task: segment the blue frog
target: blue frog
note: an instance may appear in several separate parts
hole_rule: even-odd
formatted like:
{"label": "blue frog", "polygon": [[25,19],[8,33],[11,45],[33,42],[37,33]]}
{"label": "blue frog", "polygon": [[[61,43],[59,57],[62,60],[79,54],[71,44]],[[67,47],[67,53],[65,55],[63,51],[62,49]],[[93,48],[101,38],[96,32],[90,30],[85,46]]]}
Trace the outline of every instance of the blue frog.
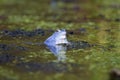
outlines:
{"label": "blue frog", "polygon": [[66,30],[64,29],[62,30],[58,30],[52,34],[49,38],[44,41],[44,45],[45,44],[48,46],[53,46],[59,44],[69,44],[68,40],[67,42],[66,34]]}
{"label": "blue frog", "polygon": [[46,39],[44,43],[45,43],[50,50],[58,59],[58,61],[64,61],[66,59],[66,55],[65,55],[67,48],[66,44],[67,45],[70,43],[67,41],[66,34],[66,30],[62,29],[64,30],[58,30],[51,35],[48,39]]}

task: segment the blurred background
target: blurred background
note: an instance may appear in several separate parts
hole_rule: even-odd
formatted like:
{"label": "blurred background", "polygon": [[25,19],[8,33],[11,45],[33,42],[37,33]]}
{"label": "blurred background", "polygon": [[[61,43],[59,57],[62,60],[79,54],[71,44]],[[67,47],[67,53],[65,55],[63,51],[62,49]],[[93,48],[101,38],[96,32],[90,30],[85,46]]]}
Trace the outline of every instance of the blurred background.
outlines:
{"label": "blurred background", "polygon": [[[117,74],[117,71],[119,72],[120,64],[120,20],[120,0],[0,0],[0,80],[42,80],[40,79],[49,80],[120,80],[120,74]],[[63,56],[66,56],[64,61],[58,61],[58,55],[57,57],[50,51],[54,51],[47,48],[43,43],[53,32],[59,29],[65,29],[67,33],[67,38],[73,45],[60,47],[60,52],[57,53],[65,52]],[[115,71],[115,75],[119,76],[119,77],[113,76],[111,70],[116,69],[119,69]],[[55,46],[54,50],[59,48]]]}

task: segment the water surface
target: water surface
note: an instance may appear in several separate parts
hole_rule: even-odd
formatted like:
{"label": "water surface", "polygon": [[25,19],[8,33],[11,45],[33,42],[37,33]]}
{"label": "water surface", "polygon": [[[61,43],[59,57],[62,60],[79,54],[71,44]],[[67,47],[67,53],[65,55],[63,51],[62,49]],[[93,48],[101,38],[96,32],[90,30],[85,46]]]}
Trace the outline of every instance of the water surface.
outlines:
{"label": "water surface", "polygon": [[[109,73],[111,69],[116,68],[120,68],[120,49],[119,51],[120,45],[120,25],[119,20],[120,22],[119,12],[120,14],[119,7],[119,0],[114,1],[112,0],[100,0],[102,1],[94,0],[89,1],[87,0],[80,0],[82,1],[77,0],[73,1],[74,0],[38,0],[34,1],[30,0],[18,0],[20,1],[12,0],[0,0],[0,79],[5,80],[38,80],[42,79],[47,80],[100,80],[109,80]],[[58,59],[43,43],[54,31],[58,29],[67,29],[67,35],[68,41],[71,41],[74,45],[66,48],[68,49],[62,48],[66,60],[60,61]]]}

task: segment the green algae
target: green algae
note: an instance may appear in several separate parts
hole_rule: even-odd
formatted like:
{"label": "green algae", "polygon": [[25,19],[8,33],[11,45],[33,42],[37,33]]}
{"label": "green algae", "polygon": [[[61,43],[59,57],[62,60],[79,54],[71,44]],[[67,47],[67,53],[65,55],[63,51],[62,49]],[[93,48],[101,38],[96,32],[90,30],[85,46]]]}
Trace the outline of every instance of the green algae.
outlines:
{"label": "green algae", "polygon": [[[86,41],[92,44],[95,44],[100,46],[96,46],[85,49],[76,49],[68,50],[66,54],[67,58],[68,59],[64,62],[67,64],[68,63],[81,64],[85,66],[86,67],[83,67],[79,66],[79,67],[84,69],[82,71],[75,67],[73,67],[69,66],[69,70],[74,72],[67,72],[58,73],[60,72],[53,73],[52,70],[50,74],[48,74],[43,71],[29,72],[23,71],[16,68],[15,64],[20,62],[16,60],[11,63],[5,64],[0,65],[0,78],[4,80],[38,80],[42,79],[47,80],[80,80],[78,79],[85,80],[108,80],[110,70],[114,68],[120,68],[120,59],[119,54],[120,56],[120,49],[119,51],[120,45],[120,25],[119,20],[117,21],[120,17],[119,18],[120,11],[118,10],[120,6],[118,6],[119,0],[113,1],[115,0],[100,0],[102,1],[96,0],[87,1],[82,0],[77,2],[78,3],[68,3],[60,2],[56,4],[56,8],[54,9],[51,5],[50,1],[46,0],[38,0],[34,1],[30,0],[18,0],[20,1],[12,0],[0,0],[0,30],[8,29],[10,30],[21,29],[30,31],[39,28],[50,30],[49,29],[55,30],[59,28],[61,29],[64,28],[68,30],[72,30],[76,33],[72,35],[68,34],[68,40],[77,41]],[[25,42],[42,42],[52,33],[48,33],[49,35],[32,37],[33,38],[28,38],[24,37],[20,38],[12,38],[8,37],[2,39],[0,35],[0,43],[12,44],[16,44],[20,46],[24,46],[30,49],[27,51],[19,51],[13,50],[7,52],[16,56],[22,56],[21,61],[24,62],[35,62],[42,63],[57,62],[57,60],[55,56],[44,47],[46,46],[42,47],[37,45],[31,45],[22,43]],[[85,28],[87,32],[80,34],[79,29],[81,28]],[[78,5],[76,10],[74,6]],[[72,70],[72,68],[76,68],[76,70]]]}

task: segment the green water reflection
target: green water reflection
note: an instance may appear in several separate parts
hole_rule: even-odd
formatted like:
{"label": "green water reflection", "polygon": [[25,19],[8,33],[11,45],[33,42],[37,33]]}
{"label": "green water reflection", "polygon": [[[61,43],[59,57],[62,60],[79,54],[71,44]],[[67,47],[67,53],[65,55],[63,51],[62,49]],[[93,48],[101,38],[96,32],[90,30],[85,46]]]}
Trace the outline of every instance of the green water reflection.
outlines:
{"label": "green water reflection", "polygon": [[[120,14],[119,7],[120,0],[113,1],[115,0],[100,0],[102,1],[96,0],[80,0],[82,1],[77,0],[70,2],[63,2],[66,1],[70,1],[68,0],[50,0],[34,0],[36,1],[30,0],[0,0],[0,30],[11,30],[22,29],[27,31],[31,31],[40,28],[46,30],[51,30],[55,31],[55,30],[60,28],[61,29],[63,28],[67,30],[67,32],[72,32],[72,34],[67,34],[68,40],[71,41],[85,41],[96,46],[79,49],[80,48],[74,49],[70,49],[66,51],[66,55],[67,59],[63,62],[58,62],[56,57],[47,49],[45,45],[39,45],[36,43],[43,43],[46,38],[52,34],[52,31],[46,31],[45,35],[43,36],[25,37],[8,37],[2,36],[0,33],[0,43],[5,44],[21,46],[23,46],[27,48],[25,51],[13,49],[7,51],[0,50],[0,54],[7,53],[16,56],[13,60],[7,63],[4,63],[0,64],[0,79],[3,80],[42,80],[40,79],[49,80],[107,80],[109,76],[109,71],[114,68],[120,68],[120,49],[119,51],[120,45],[120,22],[119,24],[120,19],[119,14]],[[29,44],[28,42],[32,42],[32,45],[31,43]]]}

